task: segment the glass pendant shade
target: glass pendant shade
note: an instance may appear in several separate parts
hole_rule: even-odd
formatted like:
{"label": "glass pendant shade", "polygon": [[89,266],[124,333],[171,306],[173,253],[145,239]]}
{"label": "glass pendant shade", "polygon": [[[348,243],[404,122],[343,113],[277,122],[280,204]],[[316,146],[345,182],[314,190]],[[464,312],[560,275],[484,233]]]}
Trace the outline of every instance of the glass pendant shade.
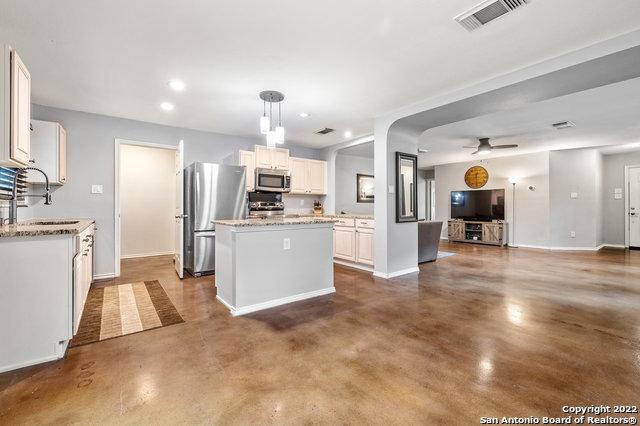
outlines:
{"label": "glass pendant shade", "polygon": [[276,132],[274,131],[268,131],[266,136],[267,146],[269,148],[275,148],[277,142],[276,137]]}
{"label": "glass pendant shade", "polygon": [[262,134],[267,135],[270,130],[270,118],[265,115],[260,118],[260,130]]}
{"label": "glass pendant shade", "polygon": [[280,125],[275,128],[275,139],[277,144],[284,144],[285,136],[285,131],[284,127]]}

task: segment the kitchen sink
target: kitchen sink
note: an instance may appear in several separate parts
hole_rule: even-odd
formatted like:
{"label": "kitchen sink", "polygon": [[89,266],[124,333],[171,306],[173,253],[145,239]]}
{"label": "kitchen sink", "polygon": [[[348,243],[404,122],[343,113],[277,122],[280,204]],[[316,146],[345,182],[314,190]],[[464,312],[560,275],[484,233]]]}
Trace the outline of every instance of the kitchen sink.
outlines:
{"label": "kitchen sink", "polygon": [[33,225],[44,225],[42,226],[49,225],[73,225],[79,223],[79,221],[65,220],[49,220],[39,221],[35,220],[37,221],[32,221],[28,222],[28,224]]}

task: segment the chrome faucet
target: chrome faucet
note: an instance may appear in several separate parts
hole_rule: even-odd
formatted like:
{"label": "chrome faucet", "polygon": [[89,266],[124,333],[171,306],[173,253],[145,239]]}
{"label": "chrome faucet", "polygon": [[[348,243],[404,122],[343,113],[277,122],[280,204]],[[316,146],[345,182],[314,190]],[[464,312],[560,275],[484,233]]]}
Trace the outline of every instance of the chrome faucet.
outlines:
{"label": "chrome faucet", "polygon": [[13,184],[12,197],[10,200],[9,216],[8,223],[11,224],[15,224],[17,221],[18,197],[18,179],[20,171],[33,170],[42,173],[45,179],[45,193],[40,195],[24,195],[24,197],[43,197],[45,200],[44,205],[52,205],[52,199],[50,190],[49,179],[46,173],[42,170],[38,168],[34,167],[24,167],[26,168],[17,169],[13,179]]}

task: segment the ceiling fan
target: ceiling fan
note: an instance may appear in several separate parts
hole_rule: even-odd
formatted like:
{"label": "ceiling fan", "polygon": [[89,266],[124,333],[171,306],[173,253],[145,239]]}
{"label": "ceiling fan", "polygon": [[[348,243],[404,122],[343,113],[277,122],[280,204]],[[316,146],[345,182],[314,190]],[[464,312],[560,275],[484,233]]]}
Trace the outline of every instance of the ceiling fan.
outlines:
{"label": "ceiling fan", "polygon": [[515,148],[519,146],[517,144],[495,145],[492,146],[489,142],[490,138],[479,138],[479,146],[464,146],[464,148],[475,149],[477,150],[471,154],[473,155],[478,154],[482,155],[486,155],[490,153],[494,149],[504,149]]}

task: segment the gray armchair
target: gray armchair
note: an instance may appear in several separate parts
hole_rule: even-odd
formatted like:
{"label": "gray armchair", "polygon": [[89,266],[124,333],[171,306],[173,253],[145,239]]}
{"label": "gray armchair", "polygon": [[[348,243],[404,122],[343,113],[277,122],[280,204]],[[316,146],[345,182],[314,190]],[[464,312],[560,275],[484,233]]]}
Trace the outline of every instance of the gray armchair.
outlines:
{"label": "gray armchair", "polygon": [[418,262],[420,263],[434,261],[437,259],[439,245],[442,227],[443,223],[436,221],[420,221],[418,224]]}

